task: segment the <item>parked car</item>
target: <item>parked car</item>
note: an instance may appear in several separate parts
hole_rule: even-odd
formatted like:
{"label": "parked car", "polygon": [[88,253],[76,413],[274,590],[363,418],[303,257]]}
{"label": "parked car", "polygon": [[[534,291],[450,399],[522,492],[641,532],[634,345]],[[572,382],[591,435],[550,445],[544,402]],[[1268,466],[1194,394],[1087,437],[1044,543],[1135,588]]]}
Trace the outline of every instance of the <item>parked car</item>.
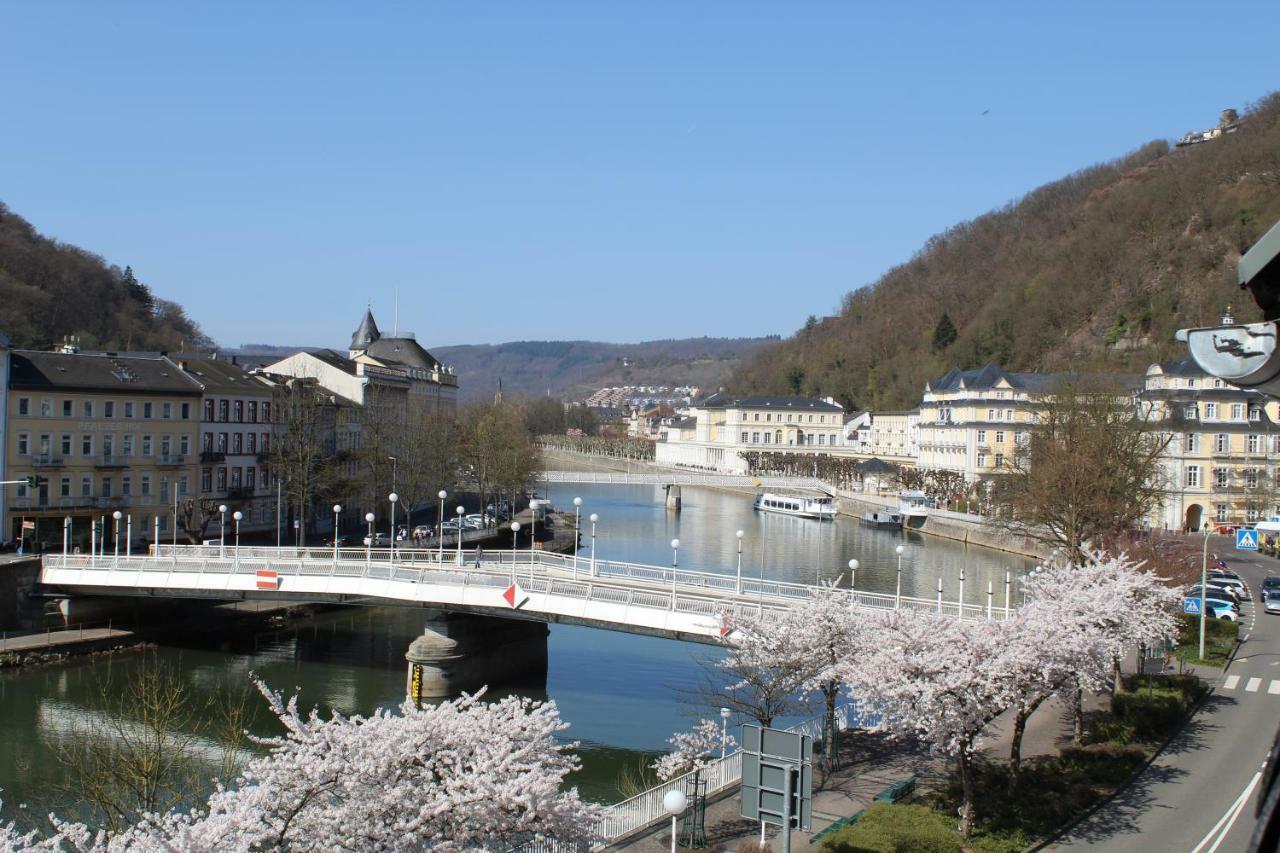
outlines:
{"label": "parked car", "polygon": [[[343,535],[336,536],[336,545],[339,547],[346,547],[350,542],[350,537]],[[324,539],[324,545],[332,548],[335,544],[335,537],[331,536]]]}
{"label": "parked car", "polygon": [[465,520],[470,524],[474,524],[476,528],[491,526],[494,522],[492,515],[488,514],[473,513],[465,516]]}
{"label": "parked car", "polygon": [[433,535],[433,528],[429,525],[418,525],[413,528],[412,534],[413,538],[418,539],[427,538]]}
{"label": "parked car", "polygon": [[[372,541],[372,547],[388,547],[390,544],[390,536],[386,533],[378,532],[374,534]],[[364,536],[362,544],[370,547],[370,537]]]}
{"label": "parked car", "polygon": [[446,520],[440,526],[441,535],[459,532],[460,527],[460,523],[456,520]]}
{"label": "parked car", "polygon": [[[1227,599],[1237,604],[1240,602],[1241,598],[1238,593],[1234,588],[1214,584],[1211,579],[1206,588],[1208,597]],[[1190,586],[1187,594],[1191,597],[1198,597],[1200,593],[1201,585],[1197,583]]]}
{"label": "parked car", "polygon": [[1209,615],[1215,618],[1227,621],[1235,622],[1239,621],[1239,614],[1228,605],[1218,602],[1206,602],[1206,610]]}
{"label": "parked car", "polygon": [[1265,596],[1270,590],[1280,590],[1280,576],[1274,575],[1270,575],[1264,579],[1261,585],[1260,595]]}
{"label": "parked car", "polygon": [[1280,589],[1273,589],[1264,593],[1262,602],[1265,612],[1270,613],[1280,613]]}
{"label": "parked car", "polygon": [[1240,597],[1248,597],[1248,587],[1246,583],[1238,577],[1234,578],[1220,575],[1209,575],[1209,582],[1218,586],[1234,588]]}

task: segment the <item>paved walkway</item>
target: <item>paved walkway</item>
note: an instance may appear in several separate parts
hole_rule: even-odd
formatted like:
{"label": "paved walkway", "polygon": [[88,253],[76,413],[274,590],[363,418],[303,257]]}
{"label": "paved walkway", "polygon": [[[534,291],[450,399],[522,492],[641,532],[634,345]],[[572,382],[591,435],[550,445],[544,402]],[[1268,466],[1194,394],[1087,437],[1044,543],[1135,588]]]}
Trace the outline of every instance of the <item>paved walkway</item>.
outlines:
{"label": "paved walkway", "polygon": [[[917,746],[892,741],[883,735],[854,731],[843,736],[841,749],[843,765],[814,795],[812,832],[792,832],[791,849],[794,853],[819,849],[809,839],[835,821],[866,808],[883,788],[916,774],[922,788],[943,784],[948,774],[948,763]],[[1029,719],[1021,751],[1024,758],[1054,754],[1072,738],[1072,723],[1066,706],[1051,699]],[[740,817],[740,799],[737,789],[707,806],[706,825],[709,846],[724,845],[726,850],[735,850],[742,841],[759,840],[759,824]],[[994,722],[980,745],[982,753],[1001,760],[1008,759],[1013,716],[1007,715]],[[636,840],[612,849],[651,853],[670,851],[670,821]],[[1109,698],[1103,695],[1086,701],[1086,711],[1102,706]],[[767,839],[778,850],[778,828],[768,826]]]}

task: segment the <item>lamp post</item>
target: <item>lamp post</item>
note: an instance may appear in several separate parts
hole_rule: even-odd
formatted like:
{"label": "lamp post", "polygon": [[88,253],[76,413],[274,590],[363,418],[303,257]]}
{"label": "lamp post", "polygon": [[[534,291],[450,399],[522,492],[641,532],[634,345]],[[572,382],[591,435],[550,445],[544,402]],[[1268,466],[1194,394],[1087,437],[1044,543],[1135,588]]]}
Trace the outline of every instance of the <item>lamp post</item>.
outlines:
{"label": "lamp post", "polygon": [[243,516],[242,512],[238,510],[233,513],[234,533],[234,553],[235,565],[238,570],[239,565],[238,558],[239,536],[239,526]]}
{"label": "lamp post", "polygon": [[393,491],[388,496],[390,504],[390,523],[389,553],[390,561],[393,562],[395,557],[395,527],[396,505],[399,498],[398,494]]}
{"label": "lamp post", "polygon": [[596,573],[596,525],[599,519],[598,514],[592,513],[589,517],[592,526],[591,531],[590,568],[590,575],[594,577]]}
{"label": "lamp post", "polygon": [[671,815],[671,853],[676,853],[677,845],[677,819],[685,810],[688,803],[686,795],[678,789],[674,789],[667,792],[663,798],[663,806],[665,811]]}
{"label": "lamp post", "polygon": [[1206,616],[1205,612],[1207,584],[1207,549],[1210,527],[1206,522],[1203,527],[1202,566],[1200,605],[1198,656],[1202,662],[1205,658],[1206,632]]}
{"label": "lamp post", "polygon": [[727,746],[727,724],[732,712],[729,708],[723,707],[719,711],[722,722],[721,744],[720,755],[722,761],[725,759]]}
{"label": "lamp post", "polygon": [[333,531],[333,558],[335,565],[338,560],[339,544],[339,537],[338,533],[339,527],[339,518],[342,508],[340,504],[335,504],[333,507],[334,518]]}
{"label": "lamp post", "polygon": [[530,566],[534,566],[534,551],[536,547],[536,513],[539,505],[539,501],[535,499],[531,499],[529,503],[530,517]]}
{"label": "lamp post", "polygon": [[512,569],[512,583],[515,583],[516,565],[516,557],[518,546],[518,535],[521,525],[518,521],[512,521],[510,526],[513,538]]}
{"label": "lamp post", "polygon": [[71,520],[71,516],[65,516],[63,522],[63,558],[62,563],[65,568],[66,565],[66,559],[69,548],[69,544]]}
{"label": "lamp post", "polygon": [[575,546],[573,554],[573,576],[576,581],[576,569],[578,558],[578,552],[581,543],[580,528],[580,512],[583,501],[581,497],[573,497],[573,503],[575,510]]}
{"label": "lamp post", "polygon": [[443,537],[444,533],[443,529],[444,517],[444,502],[448,495],[446,490],[442,489],[438,492],[437,496],[440,501],[440,508],[438,518],[438,563],[443,563]]}
{"label": "lamp post", "polygon": [[465,507],[459,504],[455,509],[458,529],[457,534],[457,565],[462,565],[462,550],[463,528],[463,519],[465,512]]}
{"label": "lamp post", "polygon": [[366,512],[365,519],[368,529],[368,535],[366,539],[366,566],[368,567],[371,563],[371,553],[374,536],[374,526],[375,516],[373,512]]}
{"label": "lamp post", "polygon": [[745,534],[743,530],[739,529],[734,533],[737,541],[737,557],[736,580],[736,593],[741,595],[742,589],[742,542]]}
{"label": "lamp post", "polygon": [[[673,550],[673,560],[672,565],[674,569],[678,566],[678,552],[680,545],[680,540],[677,538],[673,538],[670,543],[670,545]],[[673,577],[674,579],[674,572]]]}
{"label": "lamp post", "polygon": [[901,596],[901,584],[902,556],[905,550],[903,545],[899,545],[894,549],[897,556],[897,577],[895,597],[895,610],[899,609]]}
{"label": "lamp post", "polygon": [[228,508],[226,504],[219,505],[220,519],[219,558],[224,558],[225,524],[225,519]]}
{"label": "lamp post", "polygon": [[850,582],[851,592],[856,589],[856,572],[859,566],[859,561],[856,559],[850,559],[847,564],[850,571]]}
{"label": "lamp post", "polygon": [[119,545],[119,532],[120,522],[123,516],[122,512],[118,510],[113,513],[114,525],[114,563],[118,567]]}

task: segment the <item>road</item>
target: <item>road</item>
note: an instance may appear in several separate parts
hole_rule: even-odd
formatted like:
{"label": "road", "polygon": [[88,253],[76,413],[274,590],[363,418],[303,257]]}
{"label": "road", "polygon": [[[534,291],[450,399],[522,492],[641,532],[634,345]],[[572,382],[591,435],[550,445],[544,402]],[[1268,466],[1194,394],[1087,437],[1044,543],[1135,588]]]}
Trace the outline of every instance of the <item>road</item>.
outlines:
{"label": "road", "polygon": [[1242,605],[1243,642],[1237,656],[1222,675],[1203,708],[1132,786],[1051,849],[1093,849],[1107,851],[1186,851],[1190,853],[1243,853],[1253,829],[1258,779],[1280,720],[1280,615],[1265,614],[1256,599],[1263,579],[1269,574],[1280,574],[1280,560],[1232,550],[1234,542],[1218,536],[1212,546],[1249,585],[1253,601]]}

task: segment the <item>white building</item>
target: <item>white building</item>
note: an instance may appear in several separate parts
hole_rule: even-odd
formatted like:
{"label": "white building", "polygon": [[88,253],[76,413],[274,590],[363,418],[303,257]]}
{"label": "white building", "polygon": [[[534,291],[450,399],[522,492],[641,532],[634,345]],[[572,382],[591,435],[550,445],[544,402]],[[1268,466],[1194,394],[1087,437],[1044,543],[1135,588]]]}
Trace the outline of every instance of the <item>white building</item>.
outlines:
{"label": "white building", "polygon": [[737,473],[746,473],[747,465],[741,454],[747,452],[828,452],[843,445],[844,409],[831,399],[818,399],[796,396],[754,396],[736,398],[723,394],[715,394],[688,407],[666,427],[665,438],[656,447],[656,462]]}

